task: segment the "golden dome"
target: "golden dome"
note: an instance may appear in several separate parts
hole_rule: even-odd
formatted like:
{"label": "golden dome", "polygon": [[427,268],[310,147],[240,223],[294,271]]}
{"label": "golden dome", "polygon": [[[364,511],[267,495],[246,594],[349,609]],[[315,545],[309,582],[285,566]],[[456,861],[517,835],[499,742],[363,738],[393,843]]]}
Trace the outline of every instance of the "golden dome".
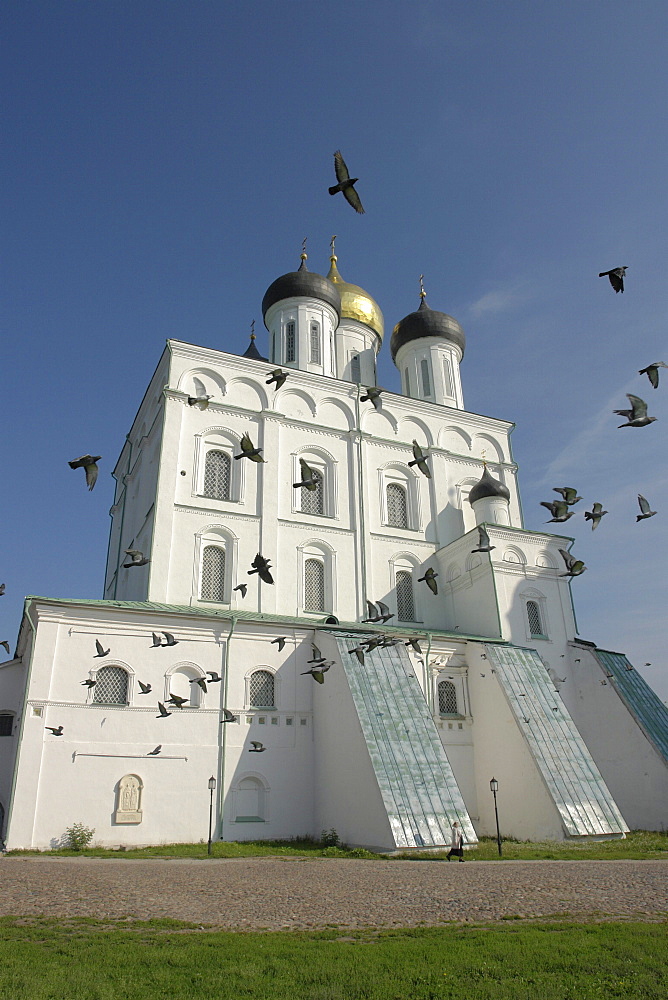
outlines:
{"label": "golden dome", "polygon": [[337,258],[335,254],[330,257],[331,265],[327,277],[336,287],[340,295],[341,301],[341,314],[342,318],[352,319],[362,323],[371,328],[382,341],[384,330],[384,322],[382,313],[379,306],[371,296],[359,286],[347,282],[343,280],[337,268]]}

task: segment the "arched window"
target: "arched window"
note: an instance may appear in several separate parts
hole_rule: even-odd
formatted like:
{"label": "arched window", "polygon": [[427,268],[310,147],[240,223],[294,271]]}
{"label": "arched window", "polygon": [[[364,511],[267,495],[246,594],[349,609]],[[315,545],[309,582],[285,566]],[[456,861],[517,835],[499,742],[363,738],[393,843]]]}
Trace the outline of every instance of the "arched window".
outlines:
{"label": "arched window", "polygon": [[305,488],[301,488],[301,511],[305,513],[312,513],[322,515],[325,513],[325,504],[324,477],[322,473],[311,466],[313,473],[313,479],[316,484],[316,490],[309,490]]}
{"label": "arched window", "polygon": [[401,528],[408,528],[408,516],[407,493],[406,488],[399,483],[391,482],[386,486],[387,516],[387,522],[389,526]]}
{"label": "arched window", "polygon": [[405,385],[405,395],[409,396],[411,395],[411,391],[409,373],[409,369],[406,367],[404,371]]}
{"label": "arched window", "polygon": [[285,363],[295,362],[295,322],[288,322],[286,325],[286,344]]}
{"label": "arched window", "polygon": [[200,596],[202,600],[225,601],[225,551],[222,547],[215,545],[208,545],[203,549],[201,576],[201,587]]}
{"label": "arched window", "polygon": [[451,398],[454,398],[454,393],[452,375],[452,369],[450,360],[444,357],[443,362],[445,395]]}
{"label": "arched window", "polygon": [[399,570],[396,574],[397,615],[398,621],[415,621],[415,614],[412,574],[406,570]]}
{"label": "arched window", "polygon": [[421,363],[422,387],[424,396],[431,396],[431,380],[428,360],[423,359]]}
{"label": "arched window", "polygon": [[204,483],[204,493],[206,497],[222,500],[230,500],[231,471],[231,460],[229,455],[225,452],[217,450],[212,450],[207,452],[205,464]]}
{"label": "arched window", "polygon": [[249,685],[249,703],[251,708],[271,708],[275,707],[274,680],[273,674],[265,670],[257,670],[251,675]]}
{"label": "arched window", "polygon": [[529,625],[530,636],[534,637],[544,637],[545,634],[538,602],[529,599],[526,603],[527,616]]}
{"label": "arched window", "polygon": [[235,822],[264,822],[266,813],[265,806],[266,791],[261,781],[253,776],[242,779],[237,786],[235,798]]}
{"label": "arched window", "polygon": [[325,611],[325,574],[323,561],[316,558],[306,558],[304,565],[304,610],[311,611]]}
{"label": "arched window", "polygon": [[321,364],[321,350],[320,327],[319,323],[315,322],[311,322],[310,327],[310,362],[314,364]]}
{"label": "arched window", "polygon": [[96,683],[94,690],[93,702],[99,704],[117,704],[126,705],[128,701],[128,675],[126,670],[117,666],[106,666],[98,670],[96,676]]}
{"label": "arched window", "polygon": [[438,693],[439,713],[442,715],[458,714],[457,698],[455,685],[451,682],[447,680],[443,680],[438,683]]}

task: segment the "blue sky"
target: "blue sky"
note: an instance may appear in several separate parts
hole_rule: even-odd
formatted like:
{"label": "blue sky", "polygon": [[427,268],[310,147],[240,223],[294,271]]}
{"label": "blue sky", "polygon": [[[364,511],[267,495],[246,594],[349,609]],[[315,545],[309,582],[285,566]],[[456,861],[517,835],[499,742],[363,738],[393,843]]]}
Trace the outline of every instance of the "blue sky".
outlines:
{"label": "blue sky", "polygon": [[[308,236],[309,267],[326,273],[330,235],[336,232],[340,272],[372,293],[383,309],[387,330],[418,305],[418,274],[424,273],[429,305],[455,315],[468,335],[462,375],[467,409],[512,420],[526,527],[544,531],[552,486],[575,485],[588,503],[599,499],[610,512],[594,535],[579,514],[568,523],[588,572],[573,583],[581,637],[627,653],[665,700],[668,696],[668,665],[665,658],[668,376],[656,391],[636,370],[668,356],[666,312],[666,5],[662,2],[419,2],[259,2],[243,5],[214,0],[5,1],[1,9],[5,152],[2,163],[4,405],[1,579],[8,587],[0,609],[0,638],[15,639],[24,595],[101,597],[113,484],[110,473],[167,337],[238,353],[245,349],[252,318],[265,348],[260,302],[271,280],[296,266],[303,236]],[[339,147],[359,180],[364,217],[325,191],[333,181],[332,152]],[[647,399],[658,422],[644,429],[615,429],[628,391]],[[90,495],[66,461],[91,450],[102,455],[100,481]],[[626,294],[616,296],[599,270],[628,264]],[[385,346],[378,381],[395,390],[400,382]],[[636,493],[645,494],[660,514],[636,525]]]}

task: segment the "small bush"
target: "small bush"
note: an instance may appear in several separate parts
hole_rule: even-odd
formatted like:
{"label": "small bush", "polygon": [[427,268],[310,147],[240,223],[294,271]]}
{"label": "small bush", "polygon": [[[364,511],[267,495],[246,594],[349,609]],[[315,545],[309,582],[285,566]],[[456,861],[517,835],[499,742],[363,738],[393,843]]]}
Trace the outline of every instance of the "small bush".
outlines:
{"label": "small bush", "polygon": [[90,846],[92,840],[95,832],[95,828],[90,828],[81,823],[75,823],[66,829],[65,836],[65,846],[71,850],[80,851]]}
{"label": "small bush", "polygon": [[340,839],[337,832],[333,827],[328,831],[322,829],[320,841],[321,846],[325,848],[334,847],[338,847],[340,844]]}

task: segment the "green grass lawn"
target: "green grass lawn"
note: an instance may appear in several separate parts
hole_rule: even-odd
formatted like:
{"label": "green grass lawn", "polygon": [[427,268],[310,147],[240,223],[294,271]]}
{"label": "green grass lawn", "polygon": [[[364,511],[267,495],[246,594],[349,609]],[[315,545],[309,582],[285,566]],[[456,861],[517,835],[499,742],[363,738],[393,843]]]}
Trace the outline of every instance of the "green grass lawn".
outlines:
{"label": "green grass lawn", "polygon": [[[668,859],[668,832],[634,831],[623,840],[579,844],[559,842],[534,843],[510,841],[503,841],[503,860],[531,860],[552,859],[557,860]],[[232,842],[214,842],[212,846],[212,858],[240,858],[270,856],[299,856],[379,859],[386,860],[386,855],[375,855],[363,850],[349,850],[337,847],[324,847],[316,841],[305,839],[289,841]],[[16,851],[8,854],[25,855],[40,853],[57,856],[76,856],[121,858],[178,857],[207,858],[207,846],[204,842],[196,844],[159,845],[136,850],[115,851],[92,847],[82,851],[60,850],[44,852]],[[499,860],[496,839],[482,838],[476,848],[466,853],[467,860]],[[443,852],[410,852],[391,856],[395,858],[418,860],[443,859]]]}
{"label": "green grass lawn", "polygon": [[668,979],[667,925],[617,922],[582,925],[573,923],[477,925],[362,932],[331,928],[323,932],[235,933],[217,931],[169,921],[58,921],[41,918],[0,919],[0,997],[15,1000],[223,1000],[446,1000],[624,1000],[639,998],[663,1000]]}

